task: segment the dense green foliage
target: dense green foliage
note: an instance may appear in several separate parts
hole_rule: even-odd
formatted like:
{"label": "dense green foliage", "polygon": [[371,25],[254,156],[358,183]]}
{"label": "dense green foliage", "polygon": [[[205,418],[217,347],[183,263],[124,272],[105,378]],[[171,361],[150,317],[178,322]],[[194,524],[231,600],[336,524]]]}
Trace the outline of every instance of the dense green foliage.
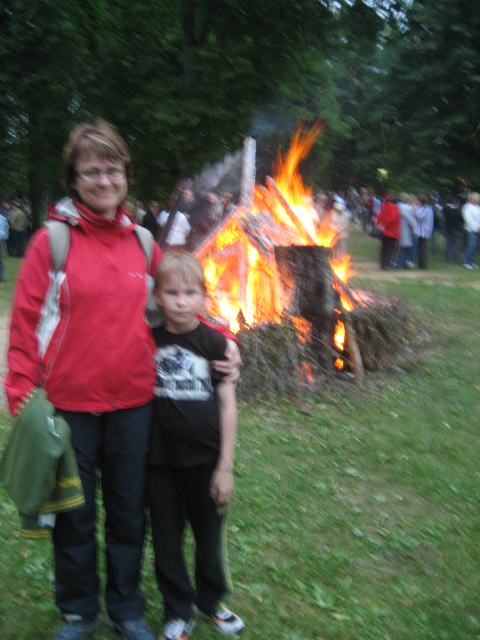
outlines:
{"label": "dense green foliage", "polygon": [[455,180],[459,189],[463,184],[480,186],[479,154],[480,150],[478,103],[480,99],[480,44],[478,38],[480,23],[480,9],[463,0],[440,0],[434,3],[415,2],[407,15],[409,29],[404,32],[394,29],[389,32],[384,52],[390,60],[388,77],[384,81],[384,100],[383,124],[385,139],[385,162],[407,187],[414,189],[423,188],[423,175],[435,179],[437,187],[451,187]]}
{"label": "dense green foliage", "polygon": [[164,198],[179,178],[196,174],[204,164],[221,160],[227,151],[236,151],[249,133],[258,139],[260,169],[268,169],[279,144],[286,145],[297,123],[321,120],[326,126],[303,169],[317,187],[343,189],[368,183],[376,187],[376,168],[388,168],[392,187],[412,190],[479,185],[478,106],[480,86],[478,30],[480,26],[480,9],[464,0],[429,3],[385,0],[379,2],[312,0],[153,0],[149,2],[117,0],[52,1],[5,0],[0,9],[0,193],[10,195],[19,189],[31,198],[37,224],[43,197],[57,197],[62,191],[60,183],[61,149],[69,129],[76,123],[101,116],[116,124],[131,146],[136,176],[134,194]]}

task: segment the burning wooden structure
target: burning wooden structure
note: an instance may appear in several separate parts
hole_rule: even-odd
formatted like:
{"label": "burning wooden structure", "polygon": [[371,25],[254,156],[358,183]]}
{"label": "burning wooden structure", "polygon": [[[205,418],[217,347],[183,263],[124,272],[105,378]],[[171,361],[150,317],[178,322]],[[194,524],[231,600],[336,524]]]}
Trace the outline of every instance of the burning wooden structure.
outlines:
{"label": "burning wooden structure", "polygon": [[[329,210],[320,214],[314,209],[311,191],[304,186],[297,169],[300,161],[306,156],[319,132],[318,128],[303,136],[298,131],[284,162],[279,156],[276,178],[267,178],[265,186],[254,186],[252,142],[248,142],[243,171],[252,187],[243,188],[241,205],[210,232],[194,253],[203,263],[210,294],[206,308],[211,316],[226,319],[233,331],[237,332],[244,351],[244,366],[242,376],[247,396],[259,389],[257,375],[248,369],[253,355],[257,374],[260,367],[270,371],[270,386],[273,391],[285,392],[300,381],[307,378],[317,366],[330,373],[347,369],[358,381],[364,377],[364,364],[370,368],[378,368],[381,359],[373,344],[381,333],[377,313],[371,318],[364,297],[350,290],[346,282],[351,273],[349,256],[336,262],[332,249],[336,241],[336,230],[329,217]],[[273,352],[268,354],[267,342],[273,345]]]}

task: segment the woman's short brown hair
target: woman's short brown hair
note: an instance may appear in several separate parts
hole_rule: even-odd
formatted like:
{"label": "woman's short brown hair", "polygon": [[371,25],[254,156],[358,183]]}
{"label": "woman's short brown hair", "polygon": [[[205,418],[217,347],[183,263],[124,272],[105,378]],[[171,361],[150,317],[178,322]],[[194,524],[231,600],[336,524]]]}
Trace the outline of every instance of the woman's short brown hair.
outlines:
{"label": "woman's short brown hair", "polygon": [[125,140],[121,137],[114,127],[102,119],[97,119],[94,124],[81,124],[72,130],[63,151],[64,167],[64,186],[68,195],[74,198],[79,197],[73,185],[76,177],[75,165],[77,161],[86,159],[93,156],[110,161],[118,161],[125,165],[126,178],[129,185],[133,183],[133,174],[130,156]]}

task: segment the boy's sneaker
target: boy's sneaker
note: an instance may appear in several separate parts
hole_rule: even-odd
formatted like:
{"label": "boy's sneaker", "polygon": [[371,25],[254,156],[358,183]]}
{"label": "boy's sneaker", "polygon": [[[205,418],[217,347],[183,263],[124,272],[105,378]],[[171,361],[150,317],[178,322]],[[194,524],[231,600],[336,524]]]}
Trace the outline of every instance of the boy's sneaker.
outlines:
{"label": "boy's sneaker", "polygon": [[210,621],[218,631],[224,635],[233,635],[243,630],[245,625],[241,618],[221,604],[216,613],[211,615],[206,614],[196,607],[195,612],[199,617]]}
{"label": "boy's sneaker", "polygon": [[97,617],[85,620],[78,617],[78,620],[66,620],[60,629],[58,634],[56,635],[55,640],[86,640],[90,635],[94,633],[101,623],[100,619]]}
{"label": "boy's sneaker", "polygon": [[131,620],[117,622],[108,617],[107,620],[107,626],[119,634],[126,640],[155,640],[155,636],[153,632],[146,622],[140,618]]}
{"label": "boy's sneaker", "polygon": [[188,640],[193,630],[196,622],[192,619],[188,621],[185,621],[181,619],[172,619],[167,622],[160,640]]}
{"label": "boy's sneaker", "polygon": [[463,266],[464,268],[469,269],[470,269],[470,270],[475,268],[472,264],[466,263],[464,263]]}

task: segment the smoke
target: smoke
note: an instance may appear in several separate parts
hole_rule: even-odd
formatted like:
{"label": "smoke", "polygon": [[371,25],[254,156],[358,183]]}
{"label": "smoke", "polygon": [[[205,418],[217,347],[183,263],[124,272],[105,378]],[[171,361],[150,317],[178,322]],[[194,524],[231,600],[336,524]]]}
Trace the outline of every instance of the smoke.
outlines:
{"label": "smoke", "polygon": [[257,148],[257,159],[256,164],[257,182],[263,183],[267,175],[272,174],[272,167],[278,156],[279,148],[285,149],[289,147],[292,135],[299,123],[300,114],[295,110],[282,108],[282,103],[275,102],[275,104],[258,109],[254,113],[251,121],[249,135],[256,140]]}
{"label": "smoke", "polygon": [[194,178],[192,186],[194,192],[203,192],[214,191],[218,193],[227,192],[231,194],[236,198],[240,192],[242,164],[242,150],[239,150],[232,154],[228,154],[223,160],[205,168],[200,175]]}
{"label": "smoke", "polygon": [[[279,109],[277,104],[256,111],[251,120],[249,135],[256,140],[257,148],[256,168],[257,178],[256,182],[263,182],[266,176],[271,173],[272,166],[278,154],[278,150],[281,145],[288,148],[292,134],[298,124],[297,114]],[[214,191],[218,194],[222,192],[229,192],[233,197],[234,201],[238,201],[240,195],[242,171],[242,156],[243,152],[241,149],[233,153],[227,154],[223,160],[205,167],[201,174],[195,177],[192,182],[192,190],[196,193]]]}

